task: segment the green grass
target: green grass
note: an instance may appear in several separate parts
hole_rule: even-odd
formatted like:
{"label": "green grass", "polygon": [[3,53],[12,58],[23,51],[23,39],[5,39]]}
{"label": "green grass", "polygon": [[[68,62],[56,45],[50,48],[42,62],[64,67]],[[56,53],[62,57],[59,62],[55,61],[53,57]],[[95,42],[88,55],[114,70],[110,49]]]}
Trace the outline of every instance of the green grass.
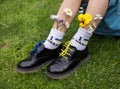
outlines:
{"label": "green grass", "polygon": [[[45,39],[47,36],[50,30],[53,21],[49,20],[49,16],[52,14],[56,14],[62,0],[0,0],[0,89],[120,89],[120,40],[117,40],[109,37],[101,38],[94,36],[92,38],[89,43],[89,49],[91,56],[91,60],[81,65],[78,70],[68,78],[60,80],[55,80],[48,78],[45,74],[46,67],[43,67],[38,73],[34,74],[19,74],[15,72],[15,68],[17,63],[28,55],[29,52],[40,39]],[[70,29],[63,39],[63,42],[70,40],[70,39],[76,31],[78,27],[78,22],[79,21],[75,20],[72,25]]]}

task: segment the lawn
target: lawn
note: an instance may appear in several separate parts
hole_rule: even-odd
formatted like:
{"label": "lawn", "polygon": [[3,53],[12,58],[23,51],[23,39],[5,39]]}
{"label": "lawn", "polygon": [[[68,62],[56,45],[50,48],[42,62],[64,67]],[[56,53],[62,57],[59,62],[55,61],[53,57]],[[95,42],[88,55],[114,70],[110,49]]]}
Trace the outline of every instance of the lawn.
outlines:
{"label": "lawn", "polygon": [[[65,79],[58,80],[54,80],[49,78],[45,75],[46,67],[45,65],[38,73],[26,74],[18,74],[15,70],[16,64],[21,60],[28,56],[30,52],[38,41],[46,38],[49,32],[53,22],[49,18],[51,14],[56,14],[59,7],[62,1],[63,0],[0,0],[0,89],[120,89],[120,39],[116,39],[112,37],[106,37],[102,38],[97,36],[93,36],[90,40],[89,45],[89,51],[91,55],[91,57],[89,61],[85,63],[81,64],[81,66],[69,77]],[[65,35],[63,42],[70,40],[73,35],[77,30],[78,26],[78,22],[76,18],[71,27],[67,33]]]}

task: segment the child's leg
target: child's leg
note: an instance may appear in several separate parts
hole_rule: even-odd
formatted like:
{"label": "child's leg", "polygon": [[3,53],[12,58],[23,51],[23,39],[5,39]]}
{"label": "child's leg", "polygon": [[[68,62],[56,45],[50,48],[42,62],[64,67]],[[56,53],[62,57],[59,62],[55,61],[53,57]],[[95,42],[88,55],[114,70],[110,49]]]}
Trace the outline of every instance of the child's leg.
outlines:
{"label": "child's leg", "polygon": [[[99,23],[100,23],[101,19],[98,19],[94,20],[94,19],[98,13],[100,15],[103,17],[105,14],[108,7],[109,0],[89,0],[88,6],[86,12],[87,13],[92,16],[93,19],[92,20],[90,23],[90,24],[83,28],[84,27],[80,27],[77,32],[73,37],[71,41],[71,45],[74,46],[79,50],[84,50],[86,47],[89,39],[92,35],[94,30],[95,30]],[[93,26],[92,29],[93,29],[92,33],[89,33],[88,30],[89,29],[91,28],[87,28],[92,24],[94,23],[96,26]]]}
{"label": "child's leg", "polygon": [[[64,0],[57,14],[58,18],[57,21],[55,19],[55,21],[53,25],[53,29],[52,27],[51,31],[44,44],[46,48],[51,49],[56,49],[61,43],[61,41],[63,37],[65,32],[66,32],[67,28],[66,26],[63,26],[66,25],[65,23],[69,24],[67,25],[72,24],[71,23],[76,15],[79,9],[80,4],[82,0]],[[71,10],[71,16],[70,16],[65,13],[65,9]],[[58,21],[59,20],[64,20],[60,22],[61,21]],[[64,25],[62,24],[64,23]]]}
{"label": "child's leg", "polygon": [[[60,18],[61,19],[67,20],[65,21],[68,22],[70,25],[71,23],[75,17],[78,12],[80,5],[82,0],[71,0],[67,1],[69,0],[64,0],[64,1],[61,6],[57,14]],[[72,13],[73,13],[72,16],[67,16],[64,12],[64,10],[67,8],[71,9]],[[68,29],[64,28],[63,29],[59,29],[60,31],[64,32]],[[53,23],[56,24],[56,23],[57,22]]]}
{"label": "child's leg", "polygon": [[[103,17],[107,9],[108,3],[109,0],[89,0],[89,4],[86,12],[87,13],[89,14],[82,15],[82,19],[81,21],[82,25],[80,24],[82,27],[85,23],[85,27],[83,27],[79,28],[77,33],[76,33],[71,41],[70,43],[70,41],[65,44],[65,48],[62,51],[59,56],[61,57],[56,58],[55,62],[54,62],[48,66],[46,75],[54,79],[58,79],[66,77],[70,75],[72,73],[70,72],[76,71],[74,70],[78,67],[77,66],[82,62],[80,61],[87,60],[89,57],[88,51],[86,47],[87,46],[87,42],[92,35],[93,31],[93,29],[96,29],[89,26],[91,26],[92,25],[93,21],[95,26],[95,23],[97,27],[97,24],[101,21],[98,19],[97,19],[94,23],[94,21],[95,20],[89,19],[93,17],[94,18],[97,14],[101,14]],[[86,23],[88,23],[89,21],[89,24],[86,25]],[[87,21],[86,19],[87,16]],[[98,22],[97,20],[98,20],[99,20]]]}
{"label": "child's leg", "polygon": [[[87,8],[86,13],[90,13],[88,14],[92,15],[93,19],[97,14],[103,15],[101,16],[104,16],[108,7],[109,0],[89,0],[89,3]],[[98,25],[99,24],[101,20],[97,20],[96,23],[97,27]]]}

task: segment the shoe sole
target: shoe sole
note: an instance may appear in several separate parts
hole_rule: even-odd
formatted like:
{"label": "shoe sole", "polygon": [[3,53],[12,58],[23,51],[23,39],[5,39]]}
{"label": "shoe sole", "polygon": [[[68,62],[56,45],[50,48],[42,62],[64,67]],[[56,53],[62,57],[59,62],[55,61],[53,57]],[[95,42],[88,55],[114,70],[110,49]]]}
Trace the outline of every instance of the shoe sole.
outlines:
{"label": "shoe sole", "polygon": [[76,71],[76,70],[80,65],[81,64],[89,60],[90,59],[90,55],[87,56],[87,57],[83,59],[84,60],[80,62],[76,67],[69,71],[65,73],[59,74],[53,74],[47,71],[46,72],[45,74],[50,78],[55,79],[63,79],[68,77],[73,73]]}
{"label": "shoe sole", "polygon": [[48,61],[37,67],[29,69],[22,69],[18,67],[16,67],[15,71],[22,74],[33,73],[34,73],[38,72],[41,68],[42,67],[46,65],[46,66],[50,64],[53,60],[49,60],[51,61]]}

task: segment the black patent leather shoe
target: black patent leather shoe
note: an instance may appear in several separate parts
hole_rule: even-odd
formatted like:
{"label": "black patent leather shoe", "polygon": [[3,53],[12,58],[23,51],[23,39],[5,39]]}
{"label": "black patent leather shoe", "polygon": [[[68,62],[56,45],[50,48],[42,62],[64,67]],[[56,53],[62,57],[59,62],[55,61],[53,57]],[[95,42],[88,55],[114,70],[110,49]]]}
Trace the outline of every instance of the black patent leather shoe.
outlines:
{"label": "black patent leather shoe", "polygon": [[32,52],[31,50],[31,56],[19,62],[17,65],[16,71],[20,73],[28,73],[37,72],[40,68],[41,67],[45,64],[50,64],[54,59],[55,58],[58,56],[60,51],[61,51],[62,45],[62,44],[56,49],[52,50],[45,48],[43,44],[40,42],[36,45],[36,46]]}
{"label": "black patent leather shoe", "polygon": [[59,56],[60,57],[55,58],[57,59],[53,61],[47,68],[46,75],[51,78],[55,79],[59,79],[68,77],[70,74],[74,72],[76,68],[80,65],[81,62],[86,60],[90,58],[88,57],[90,57],[88,53],[88,49],[86,48],[85,50],[81,51],[76,50],[76,48],[72,46],[70,46],[70,42],[67,42],[66,45],[65,49],[64,47],[63,49]]}

